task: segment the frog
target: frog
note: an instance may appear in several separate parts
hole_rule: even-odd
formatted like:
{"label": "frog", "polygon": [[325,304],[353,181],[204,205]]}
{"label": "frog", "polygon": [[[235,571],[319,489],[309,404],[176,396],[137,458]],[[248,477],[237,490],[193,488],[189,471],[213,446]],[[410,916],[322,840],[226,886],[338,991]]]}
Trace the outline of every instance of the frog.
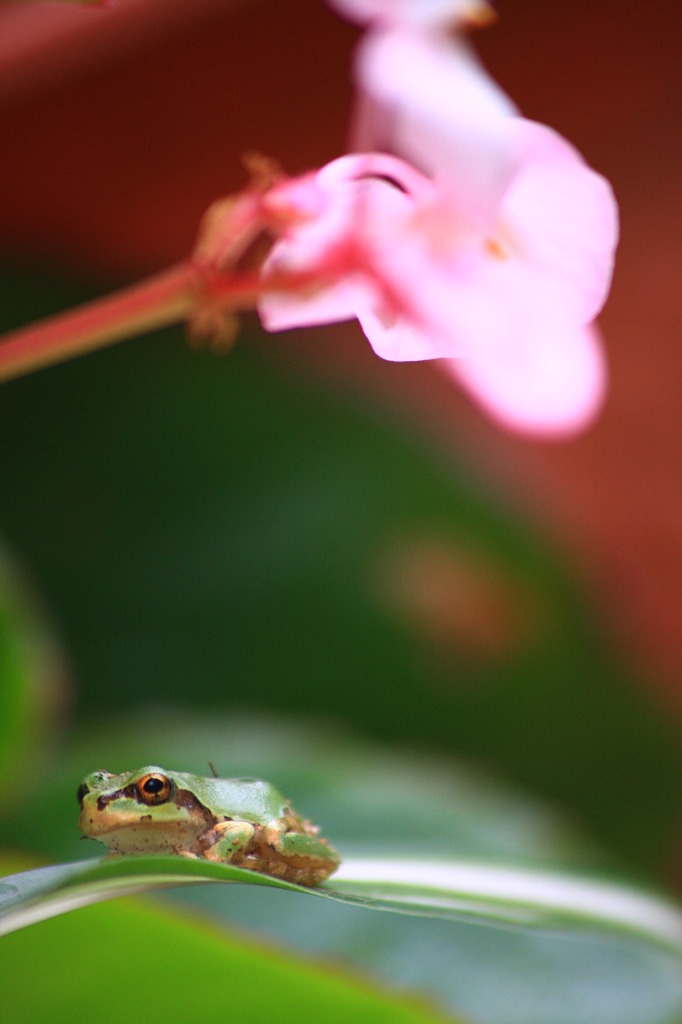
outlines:
{"label": "frog", "polygon": [[340,865],[340,856],[319,833],[319,828],[298,814],[273,785],[261,779],[208,777],[167,770],[153,764],[133,771],[113,774],[105,770],[97,770],[84,778],[77,793],[80,808],[79,827],[85,837],[96,839],[118,854],[175,854],[190,858],[230,864],[305,886],[314,886],[326,880]]}

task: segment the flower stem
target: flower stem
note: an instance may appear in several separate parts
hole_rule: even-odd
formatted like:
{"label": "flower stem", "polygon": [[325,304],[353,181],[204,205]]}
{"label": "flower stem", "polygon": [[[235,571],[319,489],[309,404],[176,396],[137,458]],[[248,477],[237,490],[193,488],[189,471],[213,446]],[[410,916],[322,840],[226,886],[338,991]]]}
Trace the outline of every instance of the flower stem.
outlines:
{"label": "flower stem", "polygon": [[184,319],[194,309],[201,284],[201,274],[195,265],[188,261],[176,265],[159,274],[110,296],[95,300],[78,308],[4,335],[0,340],[0,381],[10,379],[62,360],[119,342]]}

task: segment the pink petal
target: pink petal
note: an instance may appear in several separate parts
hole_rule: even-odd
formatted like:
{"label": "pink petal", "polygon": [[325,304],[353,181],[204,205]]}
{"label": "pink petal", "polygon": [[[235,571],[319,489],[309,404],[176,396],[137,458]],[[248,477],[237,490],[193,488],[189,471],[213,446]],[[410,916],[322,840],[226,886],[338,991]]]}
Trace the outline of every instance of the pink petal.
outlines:
{"label": "pink petal", "polygon": [[450,339],[445,339],[418,320],[397,315],[390,311],[382,316],[380,303],[366,301],[359,304],[357,311],[358,320],[375,354],[384,359],[391,361],[418,361],[442,357],[444,353],[453,351]]}
{"label": "pink petal", "polygon": [[[264,327],[271,331],[343,321],[354,317],[358,299],[356,284],[349,273],[342,276],[331,272],[331,261],[335,250],[343,245],[348,237],[354,214],[353,197],[343,188],[331,193],[319,185],[319,174],[297,179],[275,189],[268,202],[277,211],[290,211],[292,226],[274,245],[263,266],[261,274],[264,288],[258,303],[258,312]],[[268,286],[273,279],[294,275],[310,276],[309,287],[269,291]]]}
{"label": "pink petal", "polygon": [[537,123],[515,118],[511,123],[518,170],[503,199],[499,220],[502,239],[507,236],[511,247],[526,261],[537,268],[562,278],[573,290],[579,319],[586,322],[594,318],[602,307],[609,289],[618,234],[618,210],[611,188],[606,179],[589,168],[574,148],[553,130]]}
{"label": "pink petal", "polygon": [[395,332],[396,351],[391,352],[392,332],[385,330],[382,338],[375,323],[367,331],[372,346],[385,358],[398,359],[452,356],[442,364],[496,419],[516,429],[555,435],[574,431],[585,425],[597,411],[605,388],[605,366],[598,335],[576,318],[572,290],[561,278],[513,257],[501,258],[482,248],[478,251],[471,247],[463,250],[446,262],[436,262],[431,252],[414,244],[395,251],[382,252],[381,274],[397,292],[409,290],[413,313],[412,329],[420,339],[421,353],[414,344],[408,349],[400,332]]}
{"label": "pink petal", "polygon": [[[412,168],[393,157],[381,154],[362,154],[343,157],[327,165],[315,174],[292,180],[276,187],[266,201],[268,208],[282,219],[291,218],[290,227],[274,245],[262,269],[263,291],[257,308],[263,324],[269,331],[342,321],[358,315],[360,310],[379,308],[386,305],[380,282],[371,275],[370,256],[373,249],[391,245],[415,209],[415,194],[432,195],[432,185]],[[272,282],[296,276],[309,279],[299,289],[293,281],[292,286],[271,291]]]}
{"label": "pink petal", "polygon": [[517,112],[511,102],[489,77],[463,41],[406,30],[395,29],[369,33],[359,46],[356,67],[360,88],[379,109],[372,119],[364,112],[365,123],[383,127],[380,138],[363,140],[373,148],[385,148],[410,161],[436,180],[447,193],[453,210],[464,224],[488,225],[514,172],[514,157],[509,132],[509,117]]}
{"label": "pink petal", "polygon": [[356,278],[348,278],[309,292],[287,292],[283,291],[263,292],[258,300],[258,314],[264,329],[273,332],[295,328],[342,322],[356,317],[356,309],[367,300],[363,292],[364,281]]}
{"label": "pink petal", "polygon": [[540,324],[534,324],[535,333],[512,337],[486,337],[464,358],[440,361],[437,365],[463,386],[482,408],[502,425],[512,430],[549,437],[567,436],[582,430],[593,421],[601,407],[605,393],[607,376],[600,334],[594,326],[576,328],[560,322],[543,327],[540,335]]}

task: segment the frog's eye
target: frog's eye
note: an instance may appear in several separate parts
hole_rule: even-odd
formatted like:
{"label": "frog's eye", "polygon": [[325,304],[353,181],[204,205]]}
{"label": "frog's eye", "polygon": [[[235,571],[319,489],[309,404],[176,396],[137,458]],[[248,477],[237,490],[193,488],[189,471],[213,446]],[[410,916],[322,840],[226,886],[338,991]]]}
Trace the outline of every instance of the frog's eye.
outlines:
{"label": "frog's eye", "polygon": [[171,795],[172,789],[172,783],[165,775],[158,773],[153,773],[144,776],[137,782],[136,786],[139,797],[141,801],[149,805],[158,805],[167,801]]}
{"label": "frog's eye", "polygon": [[82,805],[82,802],[85,796],[89,791],[88,785],[84,782],[78,787],[77,797],[79,805]]}

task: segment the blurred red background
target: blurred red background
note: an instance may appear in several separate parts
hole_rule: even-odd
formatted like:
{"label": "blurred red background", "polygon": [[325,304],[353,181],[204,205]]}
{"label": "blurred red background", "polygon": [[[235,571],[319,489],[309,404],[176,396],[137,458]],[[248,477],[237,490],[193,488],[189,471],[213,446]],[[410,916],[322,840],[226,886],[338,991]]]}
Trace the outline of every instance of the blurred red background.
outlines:
{"label": "blurred red background", "polygon": [[[613,183],[622,212],[622,239],[611,297],[602,318],[611,367],[611,389],[604,415],[589,435],[567,444],[545,444],[503,435],[428,365],[385,364],[374,357],[354,326],[263,339],[306,372],[351,375],[357,387],[404,411],[432,431],[438,445],[462,452],[505,487],[569,552],[601,607],[615,650],[639,664],[659,695],[682,719],[682,439],[679,259],[680,78],[679,67],[682,7],[585,0],[549,5],[542,0],[499,3],[500,22],[475,38],[487,67],[528,116],[550,124],[569,138]],[[244,183],[240,154],[255,149],[278,158],[291,173],[318,165],[343,151],[351,92],[348,71],[356,31],[316,0],[120,0],[114,11],[47,4],[4,5],[0,11],[0,236],[5,259],[37,261],[110,286],[161,268],[189,252],[200,216],[209,203]]]}

